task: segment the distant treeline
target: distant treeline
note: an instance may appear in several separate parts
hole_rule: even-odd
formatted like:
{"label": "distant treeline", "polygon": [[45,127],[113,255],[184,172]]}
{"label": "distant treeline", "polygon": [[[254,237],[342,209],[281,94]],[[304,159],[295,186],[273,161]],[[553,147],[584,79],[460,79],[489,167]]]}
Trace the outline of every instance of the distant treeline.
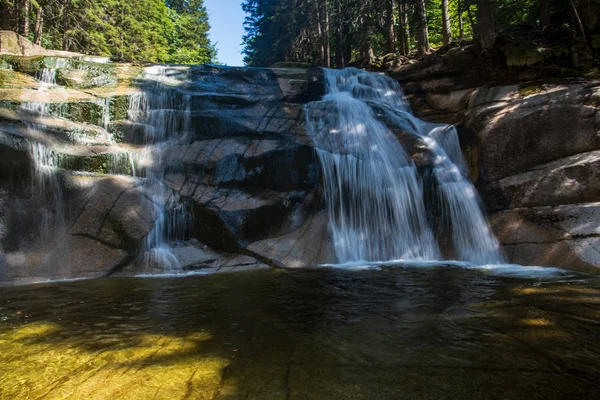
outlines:
{"label": "distant treeline", "polygon": [[208,37],[209,23],[207,13],[202,0],[0,0],[0,25],[2,29],[15,31],[27,37],[35,43],[49,49],[59,49],[97,55],[109,56],[115,60],[194,64],[215,62],[216,50]]}
{"label": "distant treeline", "polygon": [[600,0],[244,0],[243,6],[248,15],[245,24],[246,34],[244,38],[246,62],[251,65],[269,65],[279,61],[304,61],[321,65],[341,68],[354,61],[371,59],[376,54],[381,55],[392,53],[407,55],[411,53],[421,56],[429,52],[433,46],[474,39],[483,51],[493,47],[499,33],[518,26],[529,26],[529,29],[542,31],[549,27],[557,27],[575,38],[589,43],[592,35],[600,29]]}

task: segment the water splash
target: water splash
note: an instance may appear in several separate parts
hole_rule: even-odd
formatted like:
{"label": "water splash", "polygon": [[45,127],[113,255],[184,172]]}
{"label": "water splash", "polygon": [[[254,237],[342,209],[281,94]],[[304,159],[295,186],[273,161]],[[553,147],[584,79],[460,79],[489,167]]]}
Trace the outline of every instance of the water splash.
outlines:
{"label": "water splash", "polygon": [[476,190],[464,175],[466,171],[455,128],[449,126],[425,123],[412,115],[399,84],[390,78],[356,69],[325,70],[327,93],[322,100],[307,105],[307,126],[312,139],[315,144],[323,175],[324,192],[329,214],[329,220],[337,256],[339,262],[366,261],[380,261],[393,259],[412,260],[435,260],[442,257],[425,206],[423,188],[414,164],[390,128],[398,129],[421,138],[433,155],[433,170],[436,198],[434,214],[450,230],[455,254],[460,260],[490,264],[499,263],[503,260],[498,242],[494,237],[483,213]]}

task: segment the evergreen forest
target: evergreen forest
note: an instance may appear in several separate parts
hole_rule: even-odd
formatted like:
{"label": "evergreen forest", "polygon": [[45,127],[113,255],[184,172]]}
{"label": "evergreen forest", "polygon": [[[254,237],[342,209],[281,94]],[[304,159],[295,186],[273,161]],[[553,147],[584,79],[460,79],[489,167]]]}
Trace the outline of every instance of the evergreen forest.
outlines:
{"label": "evergreen forest", "polygon": [[392,54],[421,57],[442,46],[473,41],[483,53],[497,47],[503,49],[507,58],[518,65],[534,64],[544,59],[570,52],[574,43],[589,49],[600,46],[600,2],[596,0],[244,0],[243,7],[248,15],[245,22],[245,60],[248,65],[265,66],[280,61],[307,62],[322,66],[341,68],[351,65],[367,66],[371,64],[374,58]]}
{"label": "evergreen forest", "polygon": [[46,48],[63,50],[110,57],[116,61],[141,61],[161,63],[196,64],[215,62],[216,50],[208,37],[209,24],[207,12],[202,0],[0,0],[0,29],[15,31]]}

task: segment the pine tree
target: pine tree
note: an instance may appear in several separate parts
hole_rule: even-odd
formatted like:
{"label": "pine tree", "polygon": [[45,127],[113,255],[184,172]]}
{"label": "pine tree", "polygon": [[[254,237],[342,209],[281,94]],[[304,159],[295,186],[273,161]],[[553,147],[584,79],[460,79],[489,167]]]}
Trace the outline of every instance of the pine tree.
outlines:
{"label": "pine tree", "polygon": [[118,61],[143,61],[167,63],[181,63],[192,64],[214,62],[217,51],[208,38],[209,23],[207,13],[202,0],[0,0],[0,23],[2,28],[17,31],[27,36],[36,43],[50,49],[60,49],[110,57]]}

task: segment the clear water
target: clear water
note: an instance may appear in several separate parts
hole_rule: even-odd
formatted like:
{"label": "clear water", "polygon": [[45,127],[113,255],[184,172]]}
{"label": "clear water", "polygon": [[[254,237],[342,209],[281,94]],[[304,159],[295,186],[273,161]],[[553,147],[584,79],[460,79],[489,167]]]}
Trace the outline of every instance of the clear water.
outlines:
{"label": "clear water", "polygon": [[448,266],[430,266],[426,268],[382,267],[378,270],[352,271],[326,268],[284,271],[273,270],[177,279],[111,279],[58,283],[0,289],[0,397],[4,399],[42,398],[58,399],[341,399],[595,399],[600,389],[600,340],[600,281],[583,276],[561,276],[539,279],[518,279]]}
{"label": "clear water", "polygon": [[[307,127],[317,150],[323,176],[324,192],[337,259],[342,263],[359,261],[406,260],[440,260],[441,252],[436,236],[451,234],[454,253],[456,259],[483,264],[503,263],[504,259],[482,209],[477,192],[466,176],[466,168],[455,129],[451,126],[425,123],[412,115],[399,84],[389,77],[351,68],[343,70],[325,70],[327,93],[322,100],[307,105]],[[434,181],[426,184],[434,186],[435,199],[432,211],[425,206],[423,183],[412,160],[392,132],[391,127],[422,138],[432,154]],[[434,215],[443,230],[437,233],[434,229],[428,215]]]}

